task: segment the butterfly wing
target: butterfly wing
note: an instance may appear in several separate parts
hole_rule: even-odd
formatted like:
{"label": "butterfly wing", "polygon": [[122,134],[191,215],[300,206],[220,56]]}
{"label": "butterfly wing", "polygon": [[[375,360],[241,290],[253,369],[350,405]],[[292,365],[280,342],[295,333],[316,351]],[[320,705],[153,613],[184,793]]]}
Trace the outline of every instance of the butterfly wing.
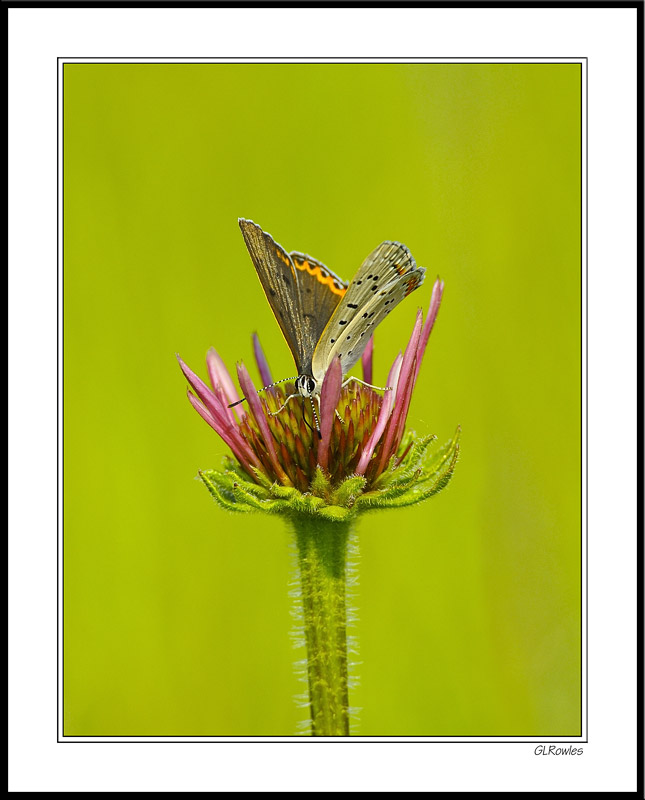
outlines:
{"label": "butterfly wing", "polygon": [[314,353],[312,364],[312,375],[318,381],[322,380],[328,366],[335,357],[340,357],[343,374],[350,370],[361,356],[376,326],[410,293],[421,286],[425,277],[425,269],[417,266],[408,248],[400,243],[387,241],[378,246],[364,261],[336,308],[322,334]]}
{"label": "butterfly wing", "polygon": [[303,365],[310,360],[313,349],[306,340],[305,332],[302,326],[302,304],[299,283],[295,268],[290,255],[254,222],[244,219],[239,219],[239,224],[248,250],[268,301],[278,322],[295,361],[298,374],[302,374]]}
{"label": "butterfly wing", "polygon": [[308,349],[309,363],[303,364],[303,369],[306,374],[311,374],[311,358],[322,333],[341,299],[346,293],[348,284],[323,264],[310,256],[299,252],[291,252],[290,257],[296,269],[299,283],[302,307],[303,333]]}

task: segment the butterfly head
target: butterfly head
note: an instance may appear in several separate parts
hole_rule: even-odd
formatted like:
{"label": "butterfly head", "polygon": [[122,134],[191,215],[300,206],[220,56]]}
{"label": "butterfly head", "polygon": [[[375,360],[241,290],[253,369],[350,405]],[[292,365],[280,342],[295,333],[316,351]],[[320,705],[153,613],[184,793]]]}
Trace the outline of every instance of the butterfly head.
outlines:
{"label": "butterfly head", "polygon": [[298,393],[304,398],[308,398],[318,394],[317,383],[313,377],[309,375],[299,375],[295,382],[295,387]]}

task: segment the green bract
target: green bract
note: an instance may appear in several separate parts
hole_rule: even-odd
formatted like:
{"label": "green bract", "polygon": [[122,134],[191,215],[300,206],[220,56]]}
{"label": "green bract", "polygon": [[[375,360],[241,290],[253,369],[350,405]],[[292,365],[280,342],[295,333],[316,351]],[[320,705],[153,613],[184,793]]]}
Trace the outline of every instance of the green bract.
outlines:
{"label": "green bract", "polygon": [[436,437],[431,435],[414,440],[411,433],[404,437],[399,450],[405,454],[397,464],[397,457],[391,457],[389,465],[370,489],[366,491],[366,477],[359,475],[350,475],[334,488],[322,469],[318,467],[308,492],[269,482],[260,470],[256,471],[259,483],[252,482],[232,459],[225,459],[227,468],[221,471],[212,469],[199,471],[199,476],[215,500],[221,507],[230,511],[245,513],[257,511],[281,515],[307,514],[333,521],[346,521],[365,511],[386,508],[397,508],[421,502],[437,494],[450,482],[459,454],[460,427],[453,438],[441,447],[436,447]]}

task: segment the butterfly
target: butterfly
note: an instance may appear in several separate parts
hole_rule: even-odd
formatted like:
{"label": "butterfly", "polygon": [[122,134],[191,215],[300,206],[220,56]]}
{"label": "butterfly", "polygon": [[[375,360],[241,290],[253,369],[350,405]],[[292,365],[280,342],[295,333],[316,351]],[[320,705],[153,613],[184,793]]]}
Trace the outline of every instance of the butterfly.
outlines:
{"label": "butterfly", "polygon": [[375,328],[408,295],[423,284],[426,269],[417,266],[408,248],[399,242],[385,241],[373,250],[365,259],[351,282],[346,282],[315,258],[297,251],[289,253],[258,225],[241,217],[239,223],[246,245],[268,301],[282,331],[294,359],[298,374],[295,380],[296,394],[289,397],[312,398],[319,395],[326,371],[335,358],[340,358],[343,376],[351,369],[361,357]]}

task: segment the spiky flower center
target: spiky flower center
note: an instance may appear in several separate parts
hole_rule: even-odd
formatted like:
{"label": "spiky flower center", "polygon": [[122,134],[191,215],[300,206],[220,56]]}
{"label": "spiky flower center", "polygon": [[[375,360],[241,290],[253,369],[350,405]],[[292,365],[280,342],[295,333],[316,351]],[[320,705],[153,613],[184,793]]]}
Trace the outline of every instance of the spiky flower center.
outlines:
{"label": "spiky flower center", "polygon": [[[294,486],[302,492],[307,491],[315,475],[320,443],[312,413],[311,402],[306,398],[290,400],[286,407],[279,411],[288,396],[295,393],[294,384],[286,384],[266,392],[260,401],[274,441],[279,462]],[[328,469],[332,486],[336,486],[355,471],[364,448],[376,423],[382,401],[381,395],[371,389],[356,383],[350,383],[342,392],[337,408],[338,415],[334,420],[329,448]],[[247,414],[240,424],[240,431],[259,459],[268,477],[274,481],[278,480],[258,425],[252,414]],[[369,484],[375,477],[376,466],[379,462],[380,446],[377,446],[365,476]]]}

